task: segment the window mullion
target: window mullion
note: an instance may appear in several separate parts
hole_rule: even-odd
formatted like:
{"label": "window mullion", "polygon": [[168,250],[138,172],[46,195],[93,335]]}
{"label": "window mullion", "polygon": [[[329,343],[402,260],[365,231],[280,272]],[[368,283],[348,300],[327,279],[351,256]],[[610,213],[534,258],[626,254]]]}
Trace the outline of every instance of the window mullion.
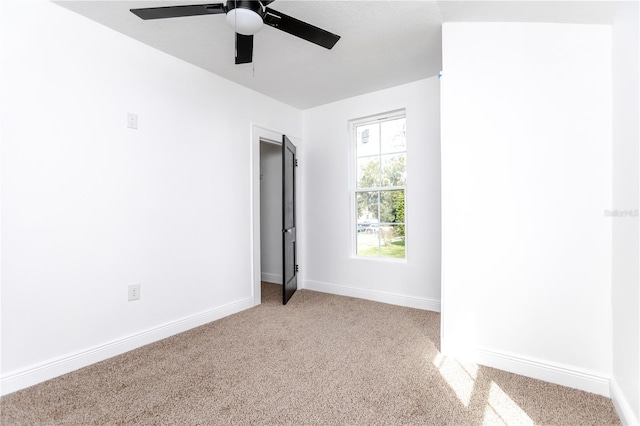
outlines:
{"label": "window mullion", "polygon": [[363,187],[355,189],[355,193],[362,192],[368,192],[383,191],[387,191],[402,190],[403,191],[407,188],[404,186],[388,186],[384,187]]}
{"label": "window mullion", "polygon": [[374,158],[384,156],[388,156],[404,154],[407,152],[405,151],[393,151],[391,152],[387,152],[383,154],[381,153],[377,154],[359,155],[358,155],[356,159],[370,158]]}

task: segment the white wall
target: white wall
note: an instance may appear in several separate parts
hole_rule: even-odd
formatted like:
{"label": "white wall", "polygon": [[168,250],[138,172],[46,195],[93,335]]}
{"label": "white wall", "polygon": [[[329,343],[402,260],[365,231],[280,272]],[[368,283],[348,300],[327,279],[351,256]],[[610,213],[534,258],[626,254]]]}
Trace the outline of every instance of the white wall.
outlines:
{"label": "white wall", "polygon": [[499,368],[607,395],[611,368],[611,222],[603,212],[611,207],[611,27],[563,24],[445,23],[443,29],[442,128],[442,204],[443,350]]}
{"label": "white wall", "polygon": [[[299,137],[302,124],[301,112],[141,44],[49,2],[2,2],[2,15],[2,393],[6,393],[253,305],[250,178],[252,171],[250,134],[253,122]],[[127,303],[127,284],[141,283],[141,300]],[[138,113],[139,130],[126,129],[126,112]]]}
{"label": "white wall", "polygon": [[[303,216],[308,226],[302,240],[304,256],[300,265],[304,275],[303,287],[310,289],[435,310],[440,308],[440,185],[439,80],[434,77],[428,79],[310,109],[304,111],[304,132],[305,150],[300,159],[299,173],[303,176],[305,198]],[[407,123],[407,257],[406,262],[379,261],[353,258],[351,251],[351,198],[349,190],[349,120],[405,108]]]}
{"label": "white wall", "polygon": [[[639,246],[640,230],[637,216],[612,217],[613,247],[612,303],[613,325],[613,368],[611,392],[619,413],[626,424],[640,424],[640,276],[639,272],[640,254]],[[612,208],[623,212],[638,211],[640,190],[640,156],[639,152],[640,126],[639,122],[640,112],[639,102],[640,92],[640,35],[638,27],[640,20],[640,9],[637,2],[628,2],[621,5],[613,27],[613,197]]]}
{"label": "white wall", "polygon": [[269,143],[261,143],[260,180],[261,201],[260,206],[261,252],[261,276],[263,281],[282,284],[282,270],[283,266],[282,259],[282,146]]}

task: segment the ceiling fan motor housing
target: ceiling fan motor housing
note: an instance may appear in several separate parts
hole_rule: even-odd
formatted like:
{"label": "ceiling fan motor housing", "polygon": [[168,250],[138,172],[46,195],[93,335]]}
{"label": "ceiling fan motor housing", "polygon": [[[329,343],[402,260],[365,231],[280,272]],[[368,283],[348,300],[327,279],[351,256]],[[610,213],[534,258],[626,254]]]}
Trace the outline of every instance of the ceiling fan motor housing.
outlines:
{"label": "ceiling fan motor housing", "polygon": [[253,35],[262,29],[264,12],[261,3],[256,0],[228,0],[226,7],[227,11],[226,18],[227,22],[234,30],[236,32],[243,35]]}

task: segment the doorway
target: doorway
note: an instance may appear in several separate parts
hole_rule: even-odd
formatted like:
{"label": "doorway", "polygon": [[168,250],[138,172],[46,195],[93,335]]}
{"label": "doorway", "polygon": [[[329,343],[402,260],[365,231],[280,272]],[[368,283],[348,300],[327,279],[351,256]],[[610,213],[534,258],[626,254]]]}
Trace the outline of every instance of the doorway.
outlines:
{"label": "doorway", "polygon": [[260,139],[260,223],[261,281],[277,284],[283,284],[282,271],[282,147],[280,143],[265,139]]}
{"label": "doorway", "polygon": [[[251,241],[253,258],[252,265],[253,295],[254,307],[262,303],[262,294],[261,283],[265,281],[282,285],[283,304],[287,302],[297,287],[296,230],[295,207],[296,203],[295,168],[297,164],[295,146],[282,134],[254,125],[252,129],[251,162],[251,187],[252,235]],[[290,271],[287,275],[287,286],[283,284],[283,270]],[[283,166],[283,158],[287,158],[287,164],[292,163],[293,167],[287,167],[288,173]],[[285,211],[283,198],[286,193],[287,208]],[[284,250],[284,240],[287,240],[287,251]],[[289,291],[284,291],[285,286]]]}

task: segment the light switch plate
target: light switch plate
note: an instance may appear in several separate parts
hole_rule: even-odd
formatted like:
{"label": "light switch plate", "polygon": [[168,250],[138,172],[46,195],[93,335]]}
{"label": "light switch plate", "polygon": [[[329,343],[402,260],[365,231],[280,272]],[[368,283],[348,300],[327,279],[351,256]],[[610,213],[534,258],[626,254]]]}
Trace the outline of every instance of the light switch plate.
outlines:
{"label": "light switch plate", "polygon": [[138,127],[138,118],[137,114],[131,113],[127,113],[127,127],[131,129],[137,129]]}
{"label": "light switch plate", "polygon": [[140,300],[140,284],[138,283],[136,284],[132,284],[128,286],[128,301]]}

